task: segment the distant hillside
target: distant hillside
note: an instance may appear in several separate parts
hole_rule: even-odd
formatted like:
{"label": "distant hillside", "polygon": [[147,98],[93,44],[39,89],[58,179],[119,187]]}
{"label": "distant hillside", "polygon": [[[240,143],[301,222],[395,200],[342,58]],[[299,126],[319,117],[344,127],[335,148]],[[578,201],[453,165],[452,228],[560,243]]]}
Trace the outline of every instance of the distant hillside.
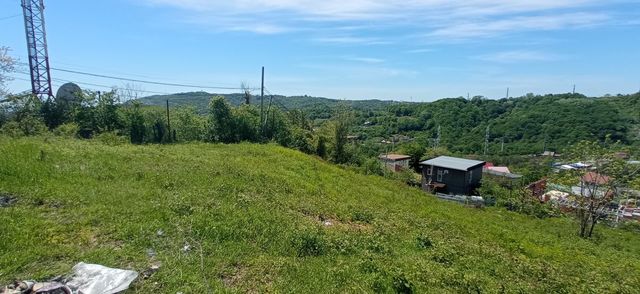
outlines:
{"label": "distant hillside", "polygon": [[585,240],[577,236],[577,225],[570,218],[538,219],[494,208],[478,209],[441,201],[417,189],[380,177],[357,174],[295,151],[273,145],[241,144],[234,145],[190,144],[134,146],[127,144],[116,146],[103,144],[96,140],[84,141],[52,137],[9,139],[0,137],[0,197],[12,197],[8,207],[0,207],[0,286],[16,280],[41,280],[68,273],[73,265],[81,261],[143,272],[156,263],[161,267],[147,278],[139,277],[127,293],[219,293],[223,292],[280,293],[532,293],[635,293],[640,282],[640,265],[637,261],[640,235],[601,226],[596,229],[597,239]]}
{"label": "distant hillside", "polygon": [[[607,137],[613,142],[620,141],[624,144],[632,144],[637,141],[640,122],[640,94],[595,98],[570,93],[550,95],[529,95],[525,97],[495,100],[478,97],[472,99],[456,98],[443,99],[430,103],[402,103],[389,106],[385,112],[372,114],[365,113],[360,116],[360,123],[368,122],[367,126],[358,128],[365,138],[389,137],[393,134],[402,134],[417,139],[423,146],[430,146],[441,128],[441,145],[452,151],[463,153],[482,153],[484,145],[487,127],[489,128],[488,154],[525,154],[541,152],[545,149],[559,151],[581,140],[593,140],[604,141]],[[506,143],[502,152],[502,142]]]}
{"label": "distant hillside", "polygon": [[[343,105],[358,110],[380,110],[397,102],[378,100],[339,100],[320,97],[302,96],[289,96],[273,95],[274,106],[289,109],[299,109],[308,110],[313,113],[321,113],[325,112],[331,115],[331,110],[339,105]],[[237,106],[245,102],[244,95],[239,93],[235,94],[219,94],[203,92],[191,92],[168,95],[160,95],[148,96],[137,100],[146,105],[164,106],[168,99],[171,106],[179,106],[190,105],[196,107],[201,114],[205,112],[212,97],[217,96],[222,96],[229,101],[232,105]],[[253,105],[260,105],[260,96],[253,96],[251,102]],[[265,96],[265,104],[268,104],[271,96]]]}

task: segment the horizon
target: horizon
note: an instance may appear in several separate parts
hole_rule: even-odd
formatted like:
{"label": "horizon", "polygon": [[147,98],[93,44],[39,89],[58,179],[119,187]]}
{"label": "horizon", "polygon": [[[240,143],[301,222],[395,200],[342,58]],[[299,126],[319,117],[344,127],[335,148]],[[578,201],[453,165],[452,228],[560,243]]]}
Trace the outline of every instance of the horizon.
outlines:
{"label": "horizon", "polygon": [[[72,1],[46,3],[46,26],[54,92],[66,81],[73,81],[85,89],[105,90],[111,87],[133,87],[147,92],[144,96],[200,91],[204,89],[130,82],[76,73],[72,71],[132,79],[239,89],[242,82],[254,88],[260,87],[260,67],[266,66],[265,85],[269,93],[287,96],[310,96],[341,100],[388,100],[406,102],[430,102],[446,98],[483,96],[492,99],[504,98],[508,87],[512,98],[528,94],[571,93],[575,84],[577,92],[590,97],[638,93],[640,78],[635,70],[640,63],[640,58],[634,51],[640,41],[637,37],[640,15],[638,1],[617,1],[605,4],[594,0],[526,1],[509,2],[488,0],[452,4],[445,1],[416,1],[410,2],[369,0],[347,3],[332,0],[320,3],[293,0],[259,1],[250,5],[243,1],[118,0],[107,3]],[[27,60],[21,4],[0,1],[0,25],[4,27],[0,45],[12,48],[10,55],[22,62]],[[15,93],[31,89],[23,66],[13,75],[16,79],[8,83],[8,89]],[[228,90],[224,95],[240,90]]]}

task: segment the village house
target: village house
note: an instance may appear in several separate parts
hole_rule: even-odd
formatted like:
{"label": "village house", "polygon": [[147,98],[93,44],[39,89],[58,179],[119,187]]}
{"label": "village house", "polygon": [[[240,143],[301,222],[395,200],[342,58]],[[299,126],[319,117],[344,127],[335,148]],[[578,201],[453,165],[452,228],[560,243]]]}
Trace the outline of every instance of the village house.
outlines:
{"label": "village house", "polygon": [[393,171],[398,172],[409,168],[409,162],[411,157],[407,155],[397,154],[384,154],[379,156],[379,160],[389,169]]}
{"label": "village house", "polygon": [[435,158],[420,163],[422,170],[422,186],[425,191],[459,195],[471,195],[480,185],[483,172],[484,161],[473,160],[444,156]]}

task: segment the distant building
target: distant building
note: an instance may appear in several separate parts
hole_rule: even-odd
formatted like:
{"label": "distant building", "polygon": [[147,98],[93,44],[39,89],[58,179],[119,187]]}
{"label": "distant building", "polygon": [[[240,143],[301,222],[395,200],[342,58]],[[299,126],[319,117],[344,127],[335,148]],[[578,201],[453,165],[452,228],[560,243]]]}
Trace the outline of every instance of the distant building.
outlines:
{"label": "distant building", "polygon": [[398,172],[404,169],[409,169],[409,162],[411,157],[407,155],[397,154],[384,154],[379,156],[379,160],[389,169]]}
{"label": "distant building", "polygon": [[431,192],[435,192],[460,195],[470,195],[473,191],[479,187],[482,178],[483,172],[484,161],[479,161],[452,157],[443,156],[425,161],[420,163],[422,170],[422,186],[424,190]]}

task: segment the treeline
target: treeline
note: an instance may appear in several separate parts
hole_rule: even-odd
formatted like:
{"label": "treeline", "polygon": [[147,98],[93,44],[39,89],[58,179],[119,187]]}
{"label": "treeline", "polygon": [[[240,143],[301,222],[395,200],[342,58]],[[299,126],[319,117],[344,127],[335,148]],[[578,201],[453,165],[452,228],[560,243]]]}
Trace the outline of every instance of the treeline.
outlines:
{"label": "treeline", "polygon": [[113,91],[104,93],[89,91],[82,91],[71,98],[42,101],[31,95],[11,95],[0,106],[0,133],[10,136],[30,136],[51,132],[57,135],[72,136],[88,139],[99,138],[114,140],[127,140],[134,144],[160,144],[198,141],[216,143],[229,143],[250,142],[263,143],[272,142],[310,154],[314,154],[337,163],[358,163],[363,159],[356,156],[355,146],[348,144],[347,137],[349,133],[353,115],[346,107],[335,111],[330,119],[320,126],[314,126],[302,110],[284,111],[272,106],[266,108],[261,116],[259,107],[248,105],[233,106],[222,97],[213,97],[209,103],[207,113],[203,116],[195,107],[185,106],[170,109],[154,106],[144,106],[137,102],[121,103],[119,92]]}

